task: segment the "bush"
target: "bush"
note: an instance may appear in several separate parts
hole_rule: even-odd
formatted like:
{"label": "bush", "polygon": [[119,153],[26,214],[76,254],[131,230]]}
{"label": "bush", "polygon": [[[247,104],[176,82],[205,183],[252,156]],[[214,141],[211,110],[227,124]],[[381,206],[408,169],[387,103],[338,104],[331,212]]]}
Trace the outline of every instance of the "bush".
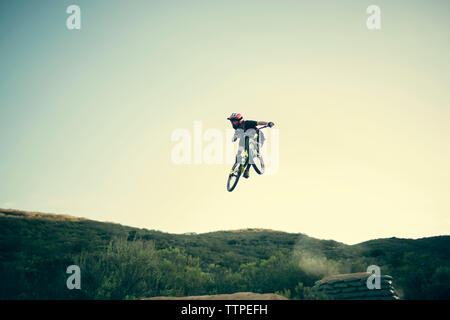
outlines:
{"label": "bush", "polygon": [[323,292],[320,292],[314,288],[312,287],[305,287],[300,281],[294,289],[290,297],[287,297],[296,300],[329,300],[332,299]]}
{"label": "bush", "polygon": [[157,268],[158,262],[158,258],[153,242],[135,241],[128,241],[122,238],[111,241],[106,250],[93,254],[84,252],[77,258],[75,263],[80,266],[82,278],[82,286],[81,290],[85,292],[88,297],[94,299],[123,299],[133,297],[141,297],[152,293],[152,288],[156,287],[160,276]]}

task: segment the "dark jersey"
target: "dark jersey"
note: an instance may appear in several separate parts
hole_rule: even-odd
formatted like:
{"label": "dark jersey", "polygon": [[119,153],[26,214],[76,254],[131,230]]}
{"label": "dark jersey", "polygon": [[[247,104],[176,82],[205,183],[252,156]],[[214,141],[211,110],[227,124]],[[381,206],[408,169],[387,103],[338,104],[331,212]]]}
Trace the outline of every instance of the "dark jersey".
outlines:
{"label": "dark jersey", "polygon": [[249,120],[245,120],[244,123],[244,131],[251,129],[255,129],[256,131],[257,127],[257,121]]}

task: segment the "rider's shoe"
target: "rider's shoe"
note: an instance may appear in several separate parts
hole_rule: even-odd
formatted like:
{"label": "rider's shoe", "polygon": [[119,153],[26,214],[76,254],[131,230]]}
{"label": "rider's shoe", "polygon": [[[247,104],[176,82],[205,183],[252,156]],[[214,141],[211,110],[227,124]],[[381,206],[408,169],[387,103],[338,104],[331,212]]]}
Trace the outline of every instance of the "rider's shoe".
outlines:
{"label": "rider's shoe", "polygon": [[248,167],[244,172],[243,177],[247,179],[249,178],[249,171],[250,167]]}

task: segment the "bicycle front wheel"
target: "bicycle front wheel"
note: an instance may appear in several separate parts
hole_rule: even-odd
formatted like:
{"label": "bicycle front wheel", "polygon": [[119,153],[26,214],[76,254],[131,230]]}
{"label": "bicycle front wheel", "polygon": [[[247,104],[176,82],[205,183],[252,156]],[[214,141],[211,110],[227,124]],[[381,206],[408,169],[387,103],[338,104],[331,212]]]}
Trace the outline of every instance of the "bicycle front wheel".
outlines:
{"label": "bicycle front wheel", "polygon": [[230,174],[229,175],[227,185],[227,190],[230,192],[232,192],[235,188],[237,184],[242,173],[242,171],[240,167],[238,162],[236,162],[233,166]]}

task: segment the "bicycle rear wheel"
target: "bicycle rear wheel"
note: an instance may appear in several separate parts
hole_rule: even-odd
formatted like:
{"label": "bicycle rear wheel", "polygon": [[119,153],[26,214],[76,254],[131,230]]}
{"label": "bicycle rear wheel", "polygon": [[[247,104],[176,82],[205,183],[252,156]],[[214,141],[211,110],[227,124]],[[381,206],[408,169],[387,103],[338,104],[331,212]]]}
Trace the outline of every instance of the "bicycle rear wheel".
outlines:
{"label": "bicycle rear wheel", "polygon": [[260,153],[259,146],[260,146],[258,141],[254,147],[252,145],[252,149],[251,156],[253,157],[251,163],[255,171],[260,175],[264,173],[264,170],[265,168],[263,159]]}
{"label": "bicycle rear wheel", "polygon": [[260,175],[264,173],[265,168],[263,159],[261,155],[257,155],[257,156],[253,158],[253,162],[252,165],[255,171]]}

